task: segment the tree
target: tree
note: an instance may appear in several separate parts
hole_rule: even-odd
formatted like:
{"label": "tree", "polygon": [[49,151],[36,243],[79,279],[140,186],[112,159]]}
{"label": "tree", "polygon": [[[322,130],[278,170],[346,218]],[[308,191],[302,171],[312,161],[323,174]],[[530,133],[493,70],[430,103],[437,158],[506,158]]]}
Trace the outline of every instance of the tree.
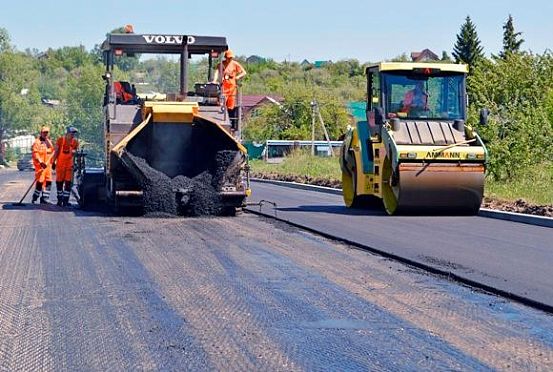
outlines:
{"label": "tree", "polygon": [[4,28],[0,28],[0,53],[11,49],[11,43],[10,37],[8,31]]}
{"label": "tree", "polygon": [[500,53],[500,58],[505,58],[511,54],[519,53],[521,45],[525,41],[520,37],[522,32],[515,32],[513,21],[513,18],[510,14],[506,22],[503,26],[503,49]]}
{"label": "tree", "polygon": [[446,50],[442,51],[442,54],[441,61],[446,62],[451,62],[451,58],[448,54]]}
{"label": "tree", "polygon": [[461,27],[460,33],[457,36],[457,40],[452,54],[458,64],[461,62],[472,66],[476,64],[484,58],[483,48],[477,34],[476,28],[471,19],[470,16],[466,16],[465,22]]}
{"label": "tree", "polygon": [[[133,55],[126,55],[115,58],[115,65],[119,67],[123,71],[128,71],[136,69],[139,63],[140,54]],[[116,34],[122,34],[126,33],[125,31],[125,27],[120,27],[113,30],[109,33]]]}

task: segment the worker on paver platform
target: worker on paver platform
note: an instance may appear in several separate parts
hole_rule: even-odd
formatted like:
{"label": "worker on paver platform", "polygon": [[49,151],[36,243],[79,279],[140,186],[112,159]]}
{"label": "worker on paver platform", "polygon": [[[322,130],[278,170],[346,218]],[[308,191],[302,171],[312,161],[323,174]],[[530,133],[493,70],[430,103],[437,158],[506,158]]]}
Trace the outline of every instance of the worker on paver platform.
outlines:
{"label": "worker on paver platform", "polygon": [[[227,50],[224,54],[225,59],[222,63],[222,90],[226,100],[225,104],[231,121],[231,125],[235,130],[236,128],[238,120],[237,114],[238,115],[236,104],[236,99],[238,91],[237,87],[239,80],[246,76],[246,72],[240,63],[234,60],[234,54],[231,50]],[[219,72],[221,68],[221,64],[218,64],[214,75],[213,82],[219,82]]]}
{"label": "worker on paver platform", "polygon": [[49,199],[52,179],[52,160],[54,151],[54,147],[49,137],[50,128],[46,126],[41,127],[40,135],[36,139],[32,146],[32,157],[35,170],[36,187],[32,197],[32,202],[35,203],[40,198],[40,203],[47,203]]}
{"label": "worker on paver platform", "polygon": [[68,206],[73,178],[73,158],[78,148],[79,144],[75,136],[79,131],[73,127],[68,127],[66,134],[57,140],[55,152],[53,158],[53,167],[56,171],[57,205],[60,206]]}

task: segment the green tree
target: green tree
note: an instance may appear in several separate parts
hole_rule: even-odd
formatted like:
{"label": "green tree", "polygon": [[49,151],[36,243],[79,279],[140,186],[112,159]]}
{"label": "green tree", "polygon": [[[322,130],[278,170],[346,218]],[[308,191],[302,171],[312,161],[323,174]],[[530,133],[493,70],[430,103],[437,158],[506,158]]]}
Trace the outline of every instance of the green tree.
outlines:
{"label": "green tree", "polygon": [[492,113],[488,126],[480,127],[479,131],[487,144],[490,155],[488,166],[489,177],[499,180],[507,180],[521,176],[524,177],[524,172],[530,167],[548,160],[553,160],[553,99],[553,56],[549,54],[540,55],[524,54],[512,54],[507,59],[485,60],[477,66],[468,81],[469,89],[472,93],[471,97],[470,118],[478,118],[478,109],[488,107]]}
{"label": "green tree", "polygon": [[[42,123],[42,119],[40,113],[42,108],[40,95],[38,87],[39,75],[32,57],[22,53],[8,50],[0,53],[0,143],[5,136],[14,134],[18,130],[25,130],[29,132],[34,132]],[[0,163],[4,162],[4,153],[0,150]]]}
{"label": "green tree", "polygon": [[[130,71],[136,69],[139,64],[140,55],[136,55],[128,56],[127,55],[115,57],[115,65],[124,71]],[[117,34],[124,34],[126,29],[122,26],[111,31],[110,33]]]}
{"label": "green tree", "polygon": [[[262,141],[268,139],[303,140],[311,138],[312,118],[311,101],[316,100],[319,105],[321,115],[331,139],[337,139],[345,130],[350,121],[344,102],[324,89],[314,86],[307,87],[303,84],[297,83],[289,83],[286,87],[287,93],[281,106],[273,105],[263,106],[254,116],[245,121],[244,130],[244,137],[249,140]],[[317,119],[316,130],[316,139],[324,139],[323,131]]]}
{"label": "green tree", "polygon": [[457,39],[454,46],[453,55],[457,63],[465,63],[471,66],[475,65],[484,58],[483,49],[477,33],[476,28],[471,19],[470,16],[467,16],[464,23],[461,27],[460,33],[456,35]]}
{"label": "green tree", "polygon": [[11,40],[8,31],[4,28],[0,28],[0,52],[3,52],[11,49]]}
{"label": "green tree", "polygon": [[71,74],[67,81],[67,86],[66,95],[64,101],[67,107],[67,124],[77,127],[80,132],[80,136],[83,142],[89,150],[101,152],[100,150],[103,142],[103,130],[102,125],[103,119],[102,102],[105,86],[101,77],[103,72],[103,66],[96,64],[86,64],[74,70]]}
{"label": "green tree", "polygon": [[510,54],[519,53],[521,45],[525,40],[521,38],[522,32],[515,32],[513,21],[513,18],[510,14],[506,22],[503,26],[503,49],[500,53],[500,58],[506,58]]}

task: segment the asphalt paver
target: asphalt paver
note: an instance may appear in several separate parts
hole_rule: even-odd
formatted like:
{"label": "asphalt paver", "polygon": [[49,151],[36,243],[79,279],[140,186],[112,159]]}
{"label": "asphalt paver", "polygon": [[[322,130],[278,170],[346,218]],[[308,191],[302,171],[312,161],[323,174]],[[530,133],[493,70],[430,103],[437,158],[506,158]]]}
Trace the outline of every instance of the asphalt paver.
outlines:
{"label": "asphalt paver", "polygon": [[10,204],[18,200],[33,175],[0,170],[0,370],[398,370],[493,370],[498,369],[549,370],[553,368],[553,317],[539,311],[464,287],[390,260],[291,227],[277,221],[248,214],[231,217],[149,219],[140,217],[118,217],[47,205],[17,207]]}

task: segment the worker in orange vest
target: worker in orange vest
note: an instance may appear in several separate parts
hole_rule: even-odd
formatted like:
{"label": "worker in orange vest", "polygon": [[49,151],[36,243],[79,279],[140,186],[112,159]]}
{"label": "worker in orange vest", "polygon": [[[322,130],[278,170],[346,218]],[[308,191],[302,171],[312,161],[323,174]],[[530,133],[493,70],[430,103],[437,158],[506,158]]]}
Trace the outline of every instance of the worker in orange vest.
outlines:
{"label": "worker in orange vest", "polygon": [[131,92],[127,92],[124,87],[122,83],[119,81],[115,81],[114,84],[114,89],[116,97],[116,102],[120,104],[124,104],[132,102],[134,98],[134,96]]}
{"label": "worker in orange vest", "polygon": [[53,167],[56,171],[57,204],[59,206],[68,206],[73,178],[73,163],[74,155],[78,148],[79,144],[75,136],[79,131],[73,127],[68,127],[66,134],[57,140],[55,151],[53,158]]}
{"label": "worker in orange vest", "polygon": [[402,109],[401,111],[409,114],[413,110],[421,110],[428,111],[428,94],[424,90],[424,81],[418,81],[413,89],[410,90],[405,93],[403,101]]}
{"label": "worker in orange vest", "polygon": [[217,65],[213,80],[213,82],[219,82],[219,72],[222,68],[222,90],[226,100],[225,104],[231,121],[231,126],[236,129],[238,119],[237,115],[238,115],[236,104],[236,99],[238,91],[238,81],[246,76],[246,71],[241,65],[241,64],[234,60],[234,54],[231,50],[227,50],[224,54],[225,59],[222,63]]}
{"label": "worker in orange vest", "polygon": [[41,129],[40,134],[36,139],[32,146],[32,158],[35,170],[36,187],[32,197],[32,202],[35,203],[40,198],[40,203],[43,204],[48,203],[50,193],[52,178],[52,160],[54,151],[54,147],[49,137],[50,128],[44,125]]}

